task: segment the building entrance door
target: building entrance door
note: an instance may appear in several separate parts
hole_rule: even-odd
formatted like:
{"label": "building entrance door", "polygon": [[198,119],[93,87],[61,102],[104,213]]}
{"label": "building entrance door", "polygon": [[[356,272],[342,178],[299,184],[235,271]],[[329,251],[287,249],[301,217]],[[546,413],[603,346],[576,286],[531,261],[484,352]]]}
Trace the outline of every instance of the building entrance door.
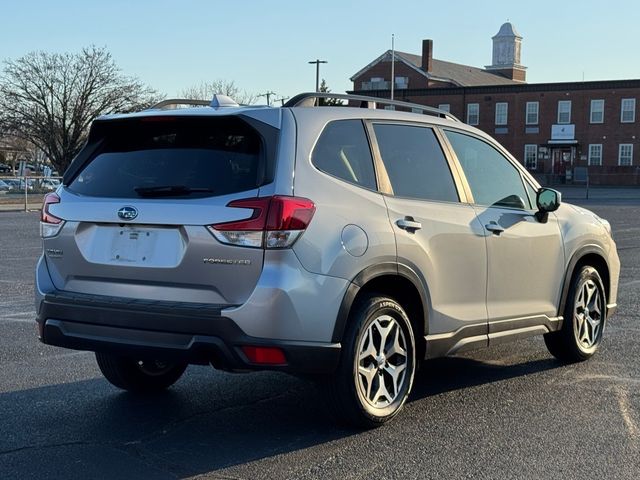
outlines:
{"label": "building entrance door", "polygon": [[563,184],[569,171],[571,173],[575,155],[575,147],[563,147],[561,148],[555,148],[551,150],[552,168],[552,173],[557,176],[558,180],[560,180]]}

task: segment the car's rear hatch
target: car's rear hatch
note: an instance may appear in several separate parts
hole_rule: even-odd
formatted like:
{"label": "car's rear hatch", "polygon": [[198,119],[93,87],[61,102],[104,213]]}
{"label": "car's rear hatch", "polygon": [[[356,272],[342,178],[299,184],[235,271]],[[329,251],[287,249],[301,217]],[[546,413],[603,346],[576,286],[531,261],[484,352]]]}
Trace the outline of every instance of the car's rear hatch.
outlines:
{"label": "car's rear hatch", "polygon": [[57,235],[44,239],[45,257],[56,288],[63,291],[141,299],[232,305],[242,304],[253,290],[262,270],[264,252],[263,248],[247,248],[224,244],[214,238],[208,226],[249,218],[255,213],[250,209],[229,207],[230,201],[260,196],[260,188],[273,180],[277,134],[277,129],[240,115],[207,116],[203,115],[154,115],[103,120],[95,122],[87,145],[70,167],[64,179],[64,187],[58,190],[59,202],[48,205],[49,214],[64,220],[64,225]]}

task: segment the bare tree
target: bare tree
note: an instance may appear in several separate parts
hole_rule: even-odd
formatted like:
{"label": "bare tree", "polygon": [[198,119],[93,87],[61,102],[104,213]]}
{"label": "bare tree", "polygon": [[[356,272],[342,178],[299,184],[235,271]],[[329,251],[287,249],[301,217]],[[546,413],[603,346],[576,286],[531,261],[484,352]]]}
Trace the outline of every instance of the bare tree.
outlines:
{"label": "bare tree", "polygon": [[93,46],[84,49],[78,53],[63,53],[32,52],[14,61],[6,61],[4,71],[0,78],[0,133],[23,138],[42,150],[61,173],[66,168],[85,142],[90,124],[97,117],[103,114],[133,111],[148,107],[161,98],[156,92],[136,79],[123,75],[106,49]]}
{"label": "bare tree", "polygon": [[257,99],[257,95],[240,89],[233,81],[219,79],[208,82],[203,81],[186,89],[182,90],[181,95],[182,98],[191,99],[208,100],[212,98],[214,94],[222,94],[230,97],[240,104],[249,105],[254,103]]}

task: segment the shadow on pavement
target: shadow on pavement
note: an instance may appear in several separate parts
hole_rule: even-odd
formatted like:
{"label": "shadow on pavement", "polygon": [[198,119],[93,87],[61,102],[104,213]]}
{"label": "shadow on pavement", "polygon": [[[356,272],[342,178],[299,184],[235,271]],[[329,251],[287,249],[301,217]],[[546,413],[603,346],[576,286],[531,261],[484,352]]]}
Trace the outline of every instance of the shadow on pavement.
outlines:
{"label": "shadow on pavement", "polygon": [[416,401],[423,398],[447,392],[501,381],[562,367],[562,364],[551,357],[544,359],[510,365],[504,365],[486,362],[474,359],[462,357],[448,357],[424,361],[416,375],[412,392],[409,401]]}
{"label": "shadow on pavement", "polygon": [[[307,448],[361,433],[357,430],[337,426],[324,407],[322,392],[308,382],[280,374],[264,372],[246,375],[216,374],[207,382],[203,372],[187,378],[165,393],[151,397],[118,392],[100,378],[4,394],[0,394],[0,416],[2,423],[0,438],[0,470],[5,478],[184,478]],[[560,363],[544,359],[516,365],[500,366],[465,358],[453,357],[425,362],[417,376],[410,402],[446,392],[527,375],[558,367]],[[402,414],[395,422],[403,422]]]}

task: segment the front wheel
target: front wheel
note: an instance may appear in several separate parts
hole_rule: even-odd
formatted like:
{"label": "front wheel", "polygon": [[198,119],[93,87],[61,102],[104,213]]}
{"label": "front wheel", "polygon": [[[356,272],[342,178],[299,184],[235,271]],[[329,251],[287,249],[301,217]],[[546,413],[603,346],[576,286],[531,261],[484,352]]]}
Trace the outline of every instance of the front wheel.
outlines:
{"label": "front wheel", "polygon": [[393,299],[381,296],[370,295],[359,302],[349,319],[349,324],[345,333],[341,358],[337,372],[324,382],[334,411],[341,420],[360,426],[369,427],[378,427],[398,414],[406,400],[411,389],[415,372],[415,342],[411,324],[403,308]]}
{"label": "front wheel", "polygon": [[606,293],[600,275],[594,267],[584,266],[573,277],[566,303],[562,328],[556,332],[545,334],[544,339],[550,353],[560,360],[567,362],[576,362],[586,360],[595,354],[601,342],[606,320]]}
{"label": "front wheel", "polygon": [[181,376],[187,367],[186,363],[174,363],[157,360],[143,360],[96,352],[95,356],[99,367],[102,373],[109,382],[115,386],[124,390],[141,393],[157,392],[165,389],[174,384]]}

